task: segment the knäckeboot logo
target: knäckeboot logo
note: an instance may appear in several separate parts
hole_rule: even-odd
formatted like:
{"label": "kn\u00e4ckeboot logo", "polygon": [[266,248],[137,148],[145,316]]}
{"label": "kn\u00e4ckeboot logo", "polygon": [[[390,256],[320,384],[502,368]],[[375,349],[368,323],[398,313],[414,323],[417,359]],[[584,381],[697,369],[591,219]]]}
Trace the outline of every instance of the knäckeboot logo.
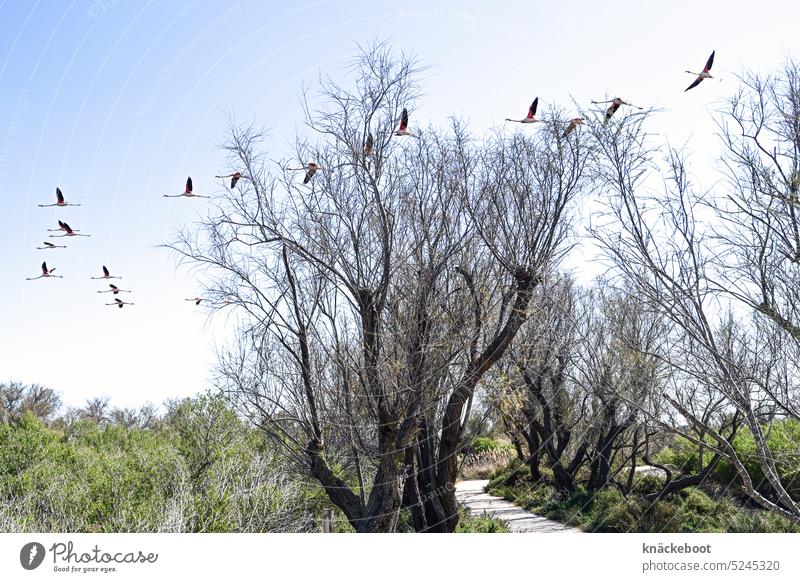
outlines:
{"label": "kn\u00e4ckeboot logo", "polygon": [[20,562],[23,568],[27,570],[33,570],[40,566],[45,557],[45,549],[43,545],[37,542],[29,542],[23,546],[20,552]]}

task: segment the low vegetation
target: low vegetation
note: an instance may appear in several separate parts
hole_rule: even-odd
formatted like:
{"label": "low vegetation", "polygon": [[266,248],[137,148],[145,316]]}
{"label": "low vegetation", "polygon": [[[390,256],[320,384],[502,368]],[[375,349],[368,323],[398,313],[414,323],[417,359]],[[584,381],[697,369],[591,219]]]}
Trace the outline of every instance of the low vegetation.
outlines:
{"label": "low vegetation", "polygon": [[[718,532],[752,533],[771,532],[800,532],[800,526],[783,517],[752,507],[722,470],[715,473],[700,487],[687,487],[672,495],[655,498],[664,485],[664,478],[648,475],[636,476],[632,490],[624,494],[614,488],[606,488],[593,494],[588,492],[584,484],[579,484],[573,492],[560,492],[554,485],[547,468],[542,468],[543,478],[537,481],[530,479],[528,467],[516,460],[508,466],[496,472],[489,483],[488,492],[508,500],[532,512],[590,532],[643,533]],[[676,451],[668,450],[659,456],[674,458]]]}
{"label": "low vegetation", "polygon": [[489,516],[485,514],[474,516],[468,513],[462,513],[455,531],[457,533],[508,533],[509,531],[504,522],[498,519]]}
{"label": "low vegetation", "polygon": [[[319,488],[297,479],[259,432],[244,425],[218,397],[204,396],[171,403],[164,416],[155,416],[148,407],[146,427],[131,421],[136,415],[129,411],[127,424],[121,423],[124,416],[92,407],[39,417],[36,409],[4,406],[6,422],[0,423],[0,532],[249,532],[318,530],[323,500]],[[0,385],[0,396],[7,395],[9,384]]]}

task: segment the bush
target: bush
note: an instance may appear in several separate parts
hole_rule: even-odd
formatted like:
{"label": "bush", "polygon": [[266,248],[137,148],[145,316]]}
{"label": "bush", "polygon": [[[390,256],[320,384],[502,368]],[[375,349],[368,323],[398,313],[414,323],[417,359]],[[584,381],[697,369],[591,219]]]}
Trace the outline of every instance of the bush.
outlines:
{"label": "bush", "polygon": [[510,531],[502,521],[484,514],[480,516],[473,516],[463,513],[460,517],[459,521],[455,530],[456,533],[507,533]]}
{"label": "bush", "polygon": [[528,475],[529,469],[520,459],[515,457],[509,463],[495,468],[495,470],[487,476],[490,481],[487,488],[494,488],[503,485],[512,485],[524,477]]}
{"label": "bush", "polygon": [[800,526],[781,516],[769,512],[758,510],[754,511],[750,510],[742,510],[734,514],[728,525],[727,531],[734,533],[800,533]]}
{"label": "bush", "polygon": [[[792,419],[781,419],[761,428],[767,436],[767,444],[775,459],[778,476],[790,495],[796,499],[800,497],[800,453],[797,448],[800,441],[800,421]],[[697,473],[699,465],[698,446],[682,437],[678,437],[672,446],[661,451],[655,456],[658,463],[674,466],[683,474]],[[756,488],[762,488],[765,481],[764,473],[757,460],[755,440],[750,429],[741,428],[732,443],[738,457],[747,470]],[[722,458],[710,478],[724,486],[739,483],[739,477],[730,462]],[[711,459],[713,453],[707,452],[706,463]]]}
{"label": "bush", "polygon": [[638,497],[623,498],[617,491],[605,490],[596,494],[590,513],[591,519],[588,530],[594,532],[607,532],[622,533],[640,531],[641,527],[640,521],[644,510],[643,505]]}
{"label": "bush", "polygon": [[464,452],[467,454],[477,454],[499,450],[508,450],[513,451],[514,449],[511,443],[485,436],[476,436]]}
{"label": "bush", "polygon": [[651,503],[640,497],[633,494],[624,499],[619,493],[610,491],[600,492],[593,500],[591,510],[591,531],[610,532],[645,532],[650,533],[673,532],[713,532],[726,531],[729,522],[736,510],[734,505],[728,500],[715,500],[699,489],[691,487],[684,490],[677,495]]}
{"label": "bush", "polygon": [[665,482],[665,478],[653,475],[648,475],[638,475],[634,477],[634,482],[632,488],[632,493],[641,496],[658,493],[663,489]]}
{"label": "bush", "polygon": [[58,531],[75,532],[292,531],[317,529],[312,510],[315,488],[294,482],[282,466],[282,460],[268,448],[258,432],[246,427],[216,399],[205,397],[184,401],[168,426],[157,429],[132,428],[81,420],[59,429],[49,427],[28,412],[13,425],[0,425],[0,532]]}
{"label": "bush", "polygon": [[[798,452],[798,443],[800,443],[800,421],[792,419],[783,419],[761,428],[767,435],[767,445],[772,452],[775,459],[778,476],[789,494],[795,499],[800,498],[800,452]],[[750,429],[741,429],[737,434],[732,443],[737,454],[757,487],[765,481],[764,474],[757,460],[755,440]],[[719,464],[716,471],[717,478],[723,483],[738,482],[738,477],[735,470],[727,460],[723,459]]]}
{"label": "bush", "polygon": [[[653,458],[656,463],[675,467],[680,474],[692,474],[697,472],[699,465],[699,454],[697,445],[682,436],[678,436],[670,447],[665,448],[658,452]],[[711,454],[703,460],[707,462],[711,458]]]}
{"label": "bush", "polygon": [[616,513],[622,506],[625,500],[617,490],[606,489],[599,492],[594,496],[589,531],[602,531],[606,523],[613,524],[618,523],[621,517]]}
{"label": "bush", "polygon": [[660,490],[664,480],[651,476],[637,477],[633,492],[625,497],[615,489],[604,489],[592,496],[582,488],[568,495],[558,492],[552,485],[545,483],[531,483],[526,477],[508,485],[508,477],[514,471],[513,466],[498,472],[487,488],[490,493],[504,498],[534,513],[594,532],[633,532],[650,533],[673,532],[768,532],[787,532],[800,531],[800,527],[780,516],[762,511],[753,511],[739,508],[728,498],[716,499],[700,488],[689,487],[672,496],[652,503],[643,496]]}

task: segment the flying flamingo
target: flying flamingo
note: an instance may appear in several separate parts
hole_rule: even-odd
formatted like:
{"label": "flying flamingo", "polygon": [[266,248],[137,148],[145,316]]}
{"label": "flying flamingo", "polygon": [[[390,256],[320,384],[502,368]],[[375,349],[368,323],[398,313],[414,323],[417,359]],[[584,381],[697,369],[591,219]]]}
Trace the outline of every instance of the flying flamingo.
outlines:
{"label": "flying flamingo", "polygon": [[200,297],[197,297],[193,298],[188,298],[184,300],[187,301],[191,301],[195,302],[195,305],[199,305],[204,299]]}
{"label": "flying flamingo", "polygon": [[606,125],[613,115],[614,115],[621,105],[625,105],[629,106],[634,107],[641,110],[642,108],[625,101],[618,97],[616,97],[612,100],[604,101],[591,101],[592,104],[602,104],[609,103],[611,104],[606,111],[604,121],[604,125]]}
{"label": "flying flamingo", "polygon": [[307,168],[306,173],[304,177],[303,183],[306,184],[311,180],[317,171],[321,169],[318,164],[314,163],[315,162],[311,162],[307,164]]}
{"label": "flying flamingo", "polygon": [[403,108],[401,113],[400,124],[398,129],[394,131],[394,135],[399,136],[409,136],[413,137],[413,134],[407,130],[409,119],[407,108]]}
{"label": "flying flamingo", "polygon": [[130,302],[125,302],[118,298],[114,298],[114,303],[108,303],[104,305],[111,306],[117,306],[121,309],[125,305],[134,305],[134,303]]}
{"label": "flying flamingo", "polygon": [[88,237],[92,235],[84,234],[78,234],[79,231],[72,229],[67,223],[59,221],[59,226],[60,224],[62,230],[66,233],[62,235],[50,235],[51,238],[56,238],[77,236],[81,236]]}
{"label": "flying flamingo", "polygon": [[536,112],[538,104],[538,97],[536,97],[529,108],[527,116],[524,118],[519,120],[515,119],[506,118],[505,121],[517,122],[518,123],[534,123],[542,121],[535,117]]}
{"label": "flying flamingo", "polygon": [[60,188],[56,187],[56,196],[57,200],[55,204],[39,204],[38,207],[51,207],[55,206],[59,207],[74,206],[82,206],[79,204],[73,204],[65,202],[65,200]]}
{"label": "flying flamingo", "polygon": [[363,153],[365,157],[373,156],[374,146],[374,140],[373,136],[371,132],[369,132],[363,149]]}
{"label": "flying flamingo", "polygon": [[192,180],[190,176],[187,179],[185,190],[183,193],[175,195],[170,195],[166,194],[162,197],[189,197],[210,198],[209,196],[205,196],[194,194],[192,190],[193,190]]}
{"label": "flying flamingo", "polygon": [[695,73],[688,70],[685,72],[693,75],[697,75],[697,77],[693,83],[685,89],[685,92],[699,85],[703,80],[708,78],[712,78],[710,71],[714,61],[715,51],[713,51],[708,59],[702,72],[700,73]]}
{"label": "flying flamingo", "polygon": [[30,278],[26,278],[26,280],[34,280],[42,278],[62,278],[64,277],[51,274],[55,271],[55,268],[49,269],[44,261],[41,266],[42,272],[41,276]]}
{"label": "flying flamingo", "polygon": [[89,278],[95,280],[108,279],[120,279],[123,277],[115,276],[111,276],[109,271],[105,265],[102,266],[103,276],[99,277],[91,277]]}
{"label": "flying flamingo", "polygon": [[65,230],[65,234],[61,235],[50,235],[51,238],[56,238],[77,236],[81,236],[88,237],[92,235],[84,234],[78,234],[78,231],[72,229],[67,223],[59,221],[60,227],[61,225],[61,230]]}
{"label": "flying flamingo", "polygon": [[110,292],[114,294],[115,295],[119,294],[121,292],[126,292],[130,293],[131,291],[118,288],[116,285],[110,284],[109,285],[110,289],[107,290],[97,291],[97,293],[105,293]]}
{"label": "flying flamingo", "polygon": [[289,170],[296,171],[305,170],[306,172],[304,177],[303,184],[306,184],[311,181],[311,180],[317,171],[321,171],[322,169],[317,163],[313,162],[308,162],[305,167],[297,168],[286,168]]}
{"label": "flying flamingo", "polygon": [[[66,233],[66,223],[65,223],[60,220],[58,220],[58,222],[59,228],[55,229],[47,229],[47,232],[56,232],[65,231]],[[81,232],[77,229],[75,229],[74,232]]]}
{"label": "flying flamingo", "polygon": [[37,250],[46,250],[58,248],[68,248],[64,245],[58,245],[45,241],[41,244],[46,245],[42,247],[36,247]]}
{"label": "flying flamingo", "polygon": [[564,133],[562,134],[562,138],[566,137],[576,129],[579,125],[583,125],[585,123],[585,119],[582,117],[576,117],[578,118],[573,118],[565,129]]}
{"label": "flying flamingo", "polygon": [[237,183],[242,177],[242,173],[238,171],[228,175],[219,175],[214,177],[219,178],[231,178],[230,187],[231,191],[235,187]]}

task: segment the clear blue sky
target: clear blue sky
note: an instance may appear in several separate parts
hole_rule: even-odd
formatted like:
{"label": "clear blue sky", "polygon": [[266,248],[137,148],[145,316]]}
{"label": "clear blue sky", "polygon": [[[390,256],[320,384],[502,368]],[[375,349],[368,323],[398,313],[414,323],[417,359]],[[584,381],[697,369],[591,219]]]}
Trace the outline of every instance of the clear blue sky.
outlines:
{"label": "clear blue sky", "polygon": [[[130,405],[190,394],[206,389],[216,346],[224,340],[224,325],[182,298],[194,296],[199,288],[188,271],[176,271],[172,256],[155,246],[198,217],[207,203],[200,200],[163,200],[162,193],[181,191],[186,175],[192,175],[197,193],[219,188],[212,176],[224,169],[220,150],[229,114],[271,126],[271,149],[277,156],[302,126],[298,92],[321,72],[340,77],[357,44],[388,38],[396,48],[411,51],[432,67],[425,76],[424,95],[411,121],[442,123],[452,114],[465,117],[479,136],[508,116],[522,116],[533,96],[569,108],[571,98],[588,107],[588,100],[618,95],[640,105],[666,108],[653,125],[676,145],[688,140],[699,173],[719,157],[709,110],[737,87],[733,76],[745,68],[768,71],[789,56],[800,58],[797,36],[800,8],[797,2],[466,2],[264,2],[84,0],[57,2],[0,0],[0,334],[0,378],[42,383],[60,391],[68,404],[81,404],[87,396],[108,395],[116,405]],[[105,264],[125,278],[119,284],[133,290],[134,308],[120,310],[103,305],[110,297],[94,293],[106,283],[88,280]],[[68,240],[69,250],[35,251],[61,217],[93,238]],[[724,81],[707,81],[690,93],[682,93],[692,79],[682,71],[701,68],[712,48],[717,50],[714,72]],[[35,204],[52,202],[56,185],[81,208],[41,209]],[[66,279],[27,282],[45,258]]]}

